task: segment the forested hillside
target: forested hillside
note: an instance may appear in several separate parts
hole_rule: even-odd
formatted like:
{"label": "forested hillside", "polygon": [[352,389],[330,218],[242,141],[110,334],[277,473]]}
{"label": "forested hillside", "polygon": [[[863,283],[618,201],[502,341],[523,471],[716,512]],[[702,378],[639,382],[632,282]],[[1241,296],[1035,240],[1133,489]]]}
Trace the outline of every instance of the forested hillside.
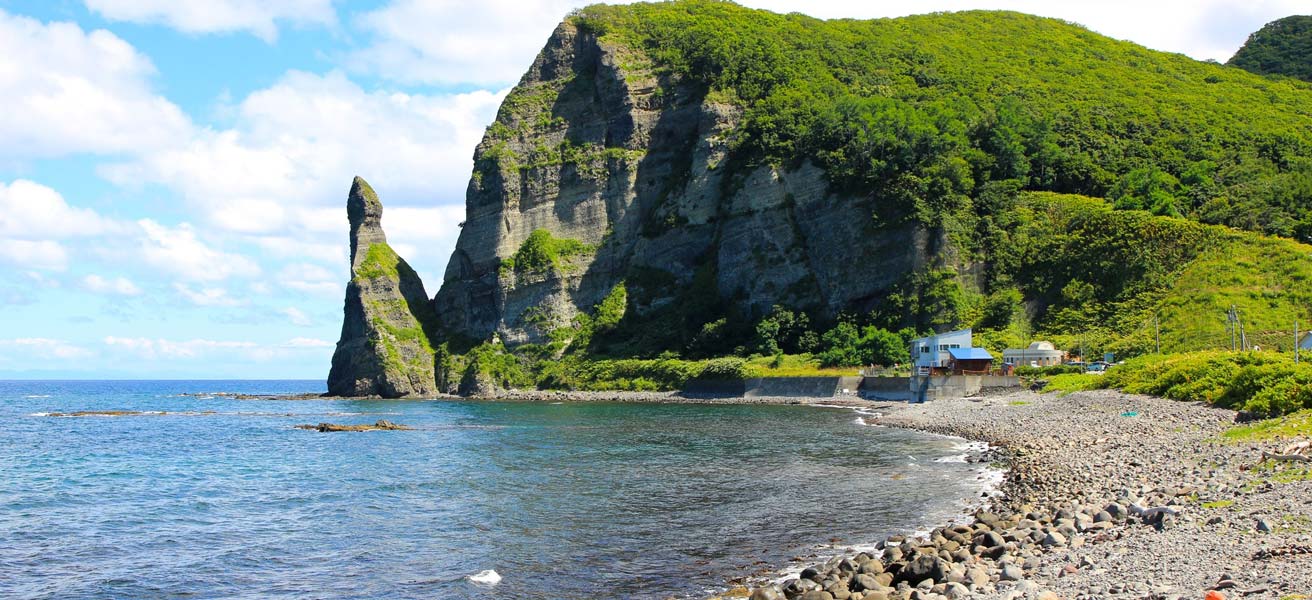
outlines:
{"label": "forested hillside", "polygon": [[1230,59],[1229,64],[1261,75],[1282,75],[1312,82],[1312,16],[1290,16],[1270,23],[1251,35],[1243,47]]}
{"label": "forested hillside", "polygon": [[782,15],[715,0],[682,0],[578,9],[561,23],[504,103],[476,150],[460,237],[436,297],[435,379],[440,389],[484,390],[499,387],[671,387],[700,372],[707,360],[721,377],[903,362],[908,337],[967,325],[993,351],[1049,338],[1065,349],[1133,356],[1155,349],[1159,332],[1164,350],[1215,349],[1228,342],[1224,314],[1234,304],[1258,343],[1289,347],[1294,318],[1312,321],[1312,249],[1294,241],[1312,238],[1312,84],[1151,50],[1096,34],[1076,24],[1010,12],[960,12],[864,21]]}
{"label": "forested hillside", "polygon": [[936,221],[977,199],[991,182],[1015,181],[1023,188],[1104,197],[1119,206],[1287,236],[1312,234],[1312,86],[1290,81],[1269,81],[1238,70],[1103,37],[1075,24],[1011,12],[958,12],[866,21],[846,20],[823,21],[796,14],[781,15],[711,0],[668,3],[588,7],[574,17],[581,26],[630,47],[643,49],[662,73],[703,84],[711,95],[747,107],[746,119],[735,140],[743,163],[818,160],[835,183],[885,199],[886,217]]}

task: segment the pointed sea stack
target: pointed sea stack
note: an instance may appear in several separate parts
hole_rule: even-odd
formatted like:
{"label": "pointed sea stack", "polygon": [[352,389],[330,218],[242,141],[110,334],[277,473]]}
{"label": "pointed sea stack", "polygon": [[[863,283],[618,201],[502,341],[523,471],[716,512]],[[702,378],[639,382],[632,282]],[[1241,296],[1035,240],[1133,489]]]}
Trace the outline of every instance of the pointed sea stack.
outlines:
{"label": "pointed sea stack", "polygon": [[351,279],[346,288],[343,326],[328,379],[328,394],[338,396],[379,396],[387,398],[425,396],[436,394],[434,352],[430,341],[435,330],[436,318],[431,302],[418,275],[388,244],[381,226],[382,206],[373,189],[361,177],[355,177],[347,202],[351,248]]}

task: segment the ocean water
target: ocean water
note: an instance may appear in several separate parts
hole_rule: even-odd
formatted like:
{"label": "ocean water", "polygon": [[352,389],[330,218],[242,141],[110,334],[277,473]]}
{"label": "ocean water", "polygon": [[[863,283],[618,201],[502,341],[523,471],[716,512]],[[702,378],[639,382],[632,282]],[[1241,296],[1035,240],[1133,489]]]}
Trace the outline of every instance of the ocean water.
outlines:
{"label": "ocean water", "polygon": [[[985,475],[978,464],[962,462],[962,440],[862,425],[859,415],[848,409],[789,406],[666,405],[307,400],[250,400],[181,394],[213,392],[284,393],[323,391],[322,381],[13,382],[0,382],[0,598],[477,598],[556,599],[697,597],[741,575],[781,572],[793,556],[821,554],[940,524],[979,496]],[[372,423],[381,418],[408,425],[415,431],[320,433],[295,429],[301,423]],[[50,412],[137,410],[143,415],[55,417]],[[496,586],[475,583],[467,577],[490,568],[503,577]]]}

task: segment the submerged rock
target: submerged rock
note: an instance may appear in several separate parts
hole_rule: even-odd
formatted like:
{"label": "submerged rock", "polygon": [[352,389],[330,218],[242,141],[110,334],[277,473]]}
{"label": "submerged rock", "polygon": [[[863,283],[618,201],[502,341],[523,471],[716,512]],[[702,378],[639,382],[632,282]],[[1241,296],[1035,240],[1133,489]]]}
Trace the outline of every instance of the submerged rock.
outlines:
{"label": "submerged rock", "polygon": [[347,202],[351,247],[351,279],[346,288],[343,326],[328,379],[328,394],[336,396],[379,396],[388,398],[436,395],[434,353],[431,340],[437,324],[432,304],[418,275],[388,244],[381,226],[382,206],[374,191],[362,178],[355,177]]}
{"label": "submerged rock", "polygon": [[385,420],[379,420],[374,424],[346,425],[327,423],[320,423],[316,425],[306,424],[294,426],[298,429],[309,430],[321,432],[355,432],[389,430],[412,430],[413,428],[403,425],[398,424]]}

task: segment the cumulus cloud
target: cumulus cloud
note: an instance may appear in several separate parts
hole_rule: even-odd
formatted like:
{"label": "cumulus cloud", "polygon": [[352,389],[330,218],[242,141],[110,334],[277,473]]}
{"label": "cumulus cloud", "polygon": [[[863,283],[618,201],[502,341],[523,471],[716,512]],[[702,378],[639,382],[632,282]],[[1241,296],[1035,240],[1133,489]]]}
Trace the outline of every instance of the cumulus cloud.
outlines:
{"label": "cumulus cloud", "polygon": [[149,82],[155,71],[151,62],[125,41],[106,30],[85,31],[74,23],[56,22],[45,24],[29,18],[14,16],[0,10],[0,97],[5,97],[5,109],[0,112],[0,158],[21,160],[65,155],[78,152],[113,153],[161,147],[189,134],[190,122],[178,107],[153,91]]}
{"label": "cumulus cloud", "polygon": [[18,179],[9,184],[0,181],[0,237],[24,239],[47,239],[97,235],[109,232],[122,231],[123,226],[103,217],[91,209],[71,207],[58,192],[51,188],[28,180]]}
{"label": "cumulus cloud", "polygon": [[504,94],[486,91],[441,95],[426,95],[366,91],[339,72],[320,75],[292,71],[272,87],[252,93],[237,108],[236,128],[203,131],[181,146],[145,154],[141,159],[102,169],[111,180],[125,185],[141,182],[160,183],[178,191],[219,226],[232,231],[254,234],[280,232],[292,226],[311,231],[346,231],[344,204],[352,175],[363,175],[384,197],[384,201],[415,198],[461,200],[472,166],[472,152]]}
{"label": "cumulus cloud", "polygon": [[0,239],[0,262],[6,263],[23,268],[52,270],[61,271],[67,268],[68,262],[68,250],[58,242],[47,240]]}
{"label": "cumulus cloud", "polygon": [[176,227],[167,227],[149,219],[143,219],[137,222],[144,234],[139,240],[138,251],[142,260],[155,267],[184,279],[202,281],[214,281],[226,279],[233,276],[254,276],[260,274],[260,268],[255,262],[245,256],[227,253],[214,249],[198,238],[195,229],[185,222]]}
{"label": "cumulus cloud", "polygon": [[307,263],[295,263],[284,267],[278,274],[276,279],[280,285],[285,288],[312,295],[330,298],[340,299],[344,291],[346,276],[335,274],[331,271],[319,265]]}
{"label": "cumulus cloud", "polygon": [[276,39],[279,21],[300,25],[335,25],[336,16],[330,0],[226,0],[183,1],[173,0],[84,0],[87,7],[111,20],[150,24],[162,24],[186,33],[198,34],[245,31],[270,42]]}
{"label": "cumulus cloud", "polygon": [[[572,10],[594,3],[590,0],[489,0],[474,4],[452,0],[397,0],[357,17],[355,25],[372,36],[369,44],[346,57],[350,68],[409,84],[503,84],[516,82],[545,42],[554,26]],[[1258,0],[1242,3],[1225,0],[1172,0],[1150,3],[1133,0],[1107,0],[1103,2],[1052,2],[1048,0],[998,0],[984,5],[977,0],[925,0],[899,3],[858,0],[740,0],[743,5],[784,13],[798,12],[820,18],[874,18],[943,11],[1001,9],[1021,11],[1080,23],[1105,35],[1134,41],[1154,49],[1183,53],[1199,59],[1227,60],[1251,33],[1270,20],[1307,11],[1305,0]]]}
{"label": "cumulus cloud", "polygon": [[393,80],[408,83],[468,83],[490,85],[513,83],[519,79],[556,26],[571,9],[593,3],[588,1],[554,0],[524,2],[517,0],[488,0],[472,3],[455,0],[398,0],[358,17],[358,26],[373,35],[374,43],[347,58],[352,68],[377,73]]}
{"label": "cumulus cloud", "polygon": [[298,326],[309,326],[313,324],[313,322],[307,314],[295,307],[287,307],[278,312],[286,316],[291,324]]}
{"label": "cumulus cloud", "polygon": [[28,338],[0,339],[0,349],[17,351],[22,353],[28,358],[53,359],[66,360],[92,357],[94,353],[87,349],[63,340],[44,338],[32,337]]}
{"label": "cumulus cloud", "polygon": [[243,341],[218,341],[202,339],[196,339],[181,341],[173,341],[161,338],[154,339],[141,337],[130,338],[126,337],[107,336],[104,340],[104,344],[114,348],[131,352],[143,358],[195,358],[203,354],[218,351],[249,350],[258,348],[259,344]]}
{"label": "cumulus cloud", "polygon": [[820,18],[864,18],[893,17],[932,12],[989,9],[1012,10],[1076,22],[1107,36],[1129,40],[1154,49],[1185,54],[1200,60],[1213,59],[1224,62],[1241,46],[1247,36],[1269,21],[1293,14],[1307,13],[1306,0],[1255,0],[1239,3],[1228,0],[1166,0],[1155,2],[1144,2],[1137,0],[1105,0],[1097,2],[1053,2],[1049,0],[997,0],[984,4],[976,0],[922,0],[912,3],[873,2],[854,0],[742,0],[745,5],[780,12],[799,12]]}
{"label": "cumulus cloud", "polygon": [[182,283],[175,283],[173,287],[178,294],[189,302],[198,306],[213,307],[228,307],[244,305],[247,301],[230,296],[225,288],[217,287],[202,287],[194,289],[189,285]]}
{"label": "cumulus cloud", "polygon": [[81,281],[82,288],[93,293],[108,295],[133,296],[141,294],[140,288],[127,278],[123,277],[106,278],[96,274],[92,274],[84,277]]}
{"label": "cumulus cloud", "polygon": [[261,362],[294,356],[306,352],[321,352],[334,346],[329,342],[312,338],[298,337],[279,343],[260,343],[249,341],[233,341],[202,339],[174,340],[160,338],[106,336],[103,340],[103,344],[118,351],[129,353],[144,360],[173,359],[236,359]]}
{"label": "cumulus cloud", "polygon": [[282,347],[289,348],[330,348],[336,346],[331,342],[312,338],[298,337],[290,340],[282,345]]}

